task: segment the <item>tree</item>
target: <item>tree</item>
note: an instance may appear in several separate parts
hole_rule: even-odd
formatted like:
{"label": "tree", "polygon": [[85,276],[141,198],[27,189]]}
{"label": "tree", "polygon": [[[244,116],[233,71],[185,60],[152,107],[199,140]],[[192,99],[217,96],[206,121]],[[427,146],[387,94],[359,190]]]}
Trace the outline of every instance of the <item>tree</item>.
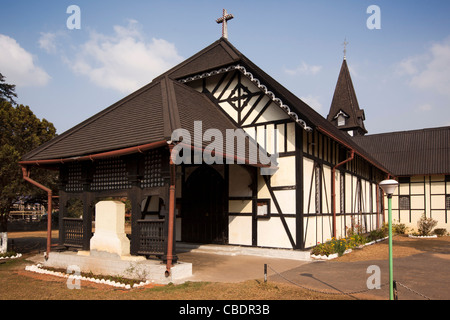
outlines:
{"label": "tree", "polygon": [[13,85],[5,83],[5,78],[0,72],[0,101],[8,101],[16,106],[17,104],[13,98],[17,98],[17,94],[15,92],[15,85]]}
{"label": "tree", "polygon": [[[46,195],[43,191],[35,187],[23,180],[21,168],[18,163],[24,154],[55,137],[56,131],[53,124],[44,119],[40,120],[33,113],[28,106],[18,105],[15,107],[9,102],[4,99],[0,99],[0,221],[0,232],[7,232],[7,221],[12,204],[25,195],[30,197],[46,199]],[[56,173],[47,170],[40,169],[33,171],[33,179],[53,189],[56,189]]]}

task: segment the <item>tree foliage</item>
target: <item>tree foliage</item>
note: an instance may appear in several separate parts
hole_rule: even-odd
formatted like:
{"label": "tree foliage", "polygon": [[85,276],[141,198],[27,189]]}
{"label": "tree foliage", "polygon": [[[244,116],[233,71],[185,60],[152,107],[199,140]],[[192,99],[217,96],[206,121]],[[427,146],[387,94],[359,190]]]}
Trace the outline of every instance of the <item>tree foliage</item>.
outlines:
{"label": "tree foliage", "polygon": [[8,101],[13,104],[17,104],[14,99],[15,97],[16,99],[17,95],[15,92],[15,85],[8,84],[5,82],[5,78],[0,72],[0,101]]}
{"label": "tree foliage", "polygon": [[[29,198],[45,198],[46,196],[44,192],[23,180],[21,168],[19,162],[24,154],[55,137],[56,131],[53,124],[44,119],[41,120],[37,118],[28,106],[20,105],[13,106],[13,104],[5,98],[15,97],[14,90],[14,86],[8,84],[10,92],[5,92],[3,86],[0,95],[0,219],[1,217],[0,231],[5,231],[6,227],[6,219],[13,203],[22,197],[26,196]],[[55,190],[56,182],[56,173],[46,170],[39,169],[33,171],[33,179]]]}

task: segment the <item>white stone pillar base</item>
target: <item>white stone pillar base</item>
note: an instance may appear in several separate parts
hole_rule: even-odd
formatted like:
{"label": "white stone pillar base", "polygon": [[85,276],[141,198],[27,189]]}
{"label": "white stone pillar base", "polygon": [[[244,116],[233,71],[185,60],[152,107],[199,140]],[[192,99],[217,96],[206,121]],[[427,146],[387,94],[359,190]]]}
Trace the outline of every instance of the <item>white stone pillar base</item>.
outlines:
{"label": "white stone pillar base", "polygon": [[120,257],[130,255],[130,242],[125,233],[125,204],[118,201],[101,201],[96,204],[95,232],[90,241],[90,248],[91,252],[106,252],[112,254],[116,254]]}
{"label": "white stone pillar base", "polygon": [[7,232],[1,232],[0,235],[0,253],[6,253],[7,251],[7,247],[8,239]]}

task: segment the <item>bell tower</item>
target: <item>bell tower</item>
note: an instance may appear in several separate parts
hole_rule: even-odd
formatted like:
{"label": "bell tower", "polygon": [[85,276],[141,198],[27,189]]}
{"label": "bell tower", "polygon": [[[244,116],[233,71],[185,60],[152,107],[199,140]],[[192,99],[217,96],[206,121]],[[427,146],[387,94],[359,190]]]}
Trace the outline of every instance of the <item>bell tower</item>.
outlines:
{"label": "bell tower", "polygon": [[346,54],[346,46],[348,42],[344,41],[344,56],[337,82],[327,120],[334,124],[339,129],[346,132],[352,136],[361,136],[367,133],[364,124],[365,117],[364,110],[360,109],[355,92],[347,63]]}

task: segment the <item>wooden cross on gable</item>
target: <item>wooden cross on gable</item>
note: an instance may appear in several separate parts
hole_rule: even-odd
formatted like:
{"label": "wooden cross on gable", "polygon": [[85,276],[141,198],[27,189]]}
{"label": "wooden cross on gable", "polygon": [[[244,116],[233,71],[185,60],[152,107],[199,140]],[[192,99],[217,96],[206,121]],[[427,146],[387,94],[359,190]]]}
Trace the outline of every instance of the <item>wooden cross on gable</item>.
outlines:
{"label": "wooden cross on gable", "polygon": [[231,14],[228,14],[226,10],[227,9],[223,9],[223,15],[222,17],[217,19],[216,21],[219,25],[221,22],[222,26],[222,37],[226,39],[228,39],[227,22],[227,21],[232,19],[235,17]]}

